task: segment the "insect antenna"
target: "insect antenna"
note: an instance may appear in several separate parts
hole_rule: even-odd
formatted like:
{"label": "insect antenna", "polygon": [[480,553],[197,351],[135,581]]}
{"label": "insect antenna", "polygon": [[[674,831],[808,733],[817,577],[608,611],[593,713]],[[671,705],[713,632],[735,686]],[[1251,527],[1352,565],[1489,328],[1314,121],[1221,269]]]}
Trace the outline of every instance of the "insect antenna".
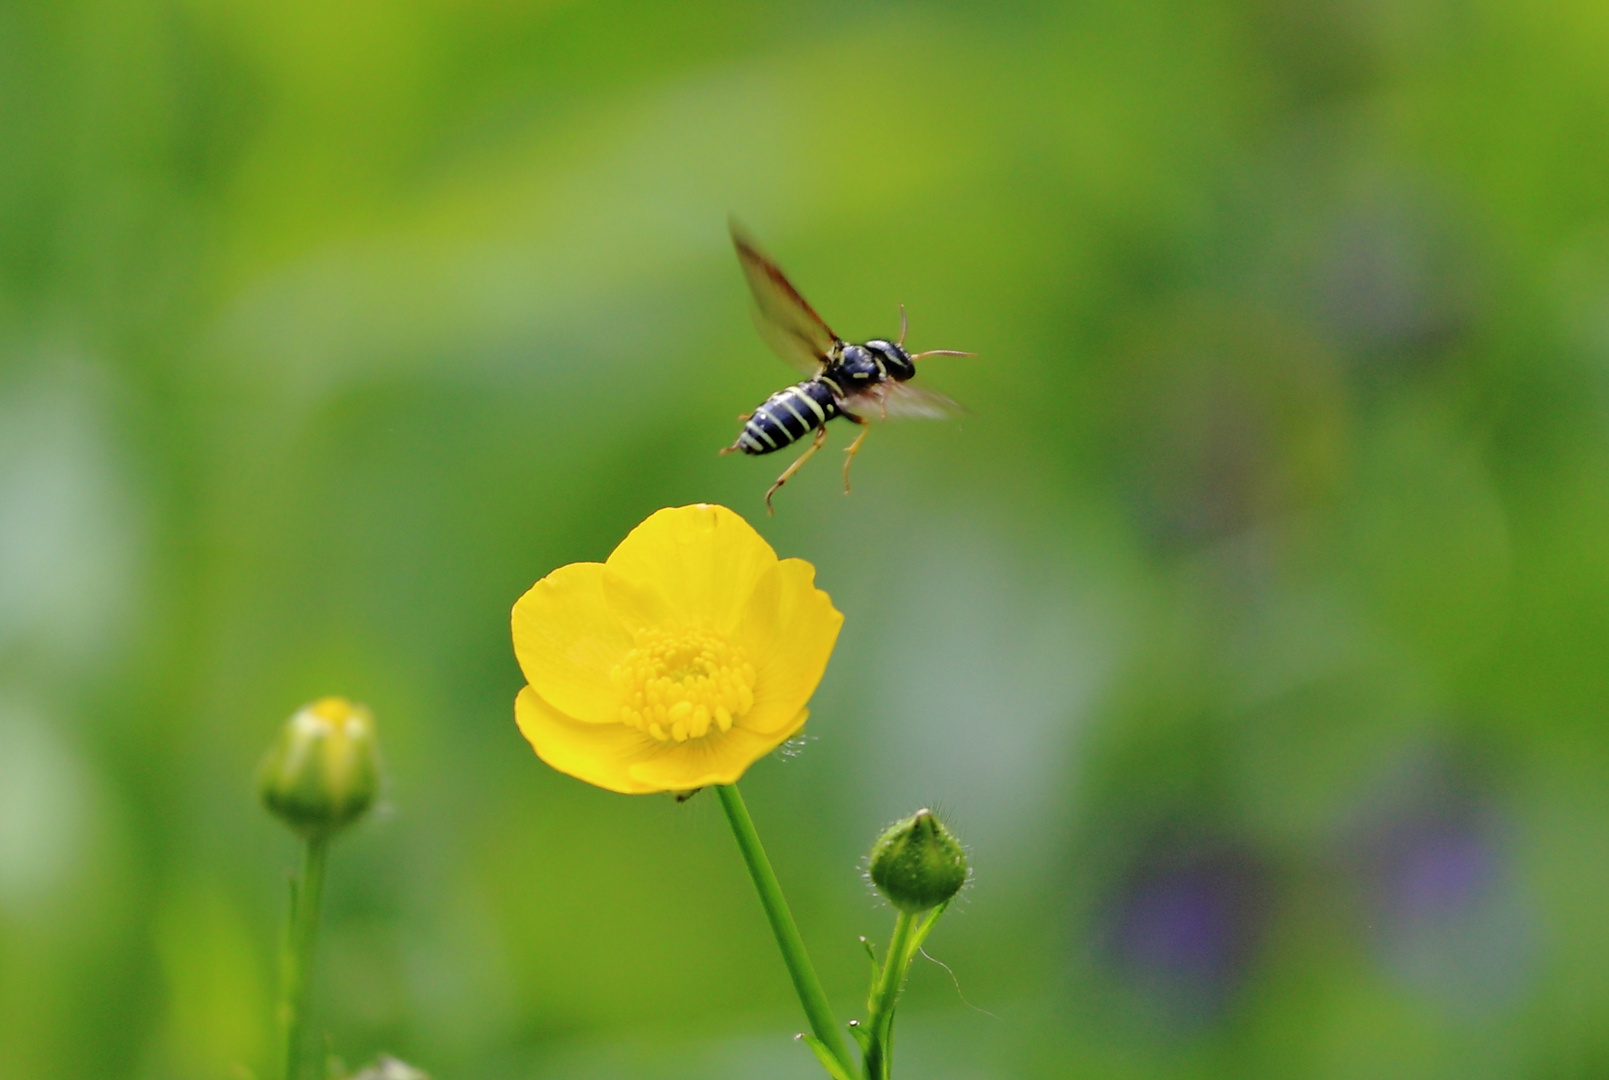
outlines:
{"label": "insect antenna", "polygon": [[913,361],[919,360],[925,357],[936,355],[943,355],[967,357],[972,357],[978,355],[972,352],[939,349],[941,350],[929,350],[916,354],[912,354],[910,358]]}
{"label": "insect antenna", "polygon": [[902,347],[906,336],[908,325],[907,314],[905,306],[902,302],[899,306],[901,319],[901,327],[899,337],[896,344]]}

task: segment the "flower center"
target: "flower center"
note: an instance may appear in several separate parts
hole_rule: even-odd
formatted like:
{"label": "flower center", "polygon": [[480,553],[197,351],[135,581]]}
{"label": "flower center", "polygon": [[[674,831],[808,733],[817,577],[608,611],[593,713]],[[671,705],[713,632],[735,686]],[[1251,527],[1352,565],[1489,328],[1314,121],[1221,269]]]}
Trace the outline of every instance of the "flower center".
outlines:
{"label": "flower center", "polygon": [[611,671],[611,681],[622,694],[620,721],[660,740],[681,742],[702,737],[714,726],[723,733],[753,706],[755,670],[742,650],[715,633],[695,628],[673,630],[651,629],[638,634],[637,644]]}

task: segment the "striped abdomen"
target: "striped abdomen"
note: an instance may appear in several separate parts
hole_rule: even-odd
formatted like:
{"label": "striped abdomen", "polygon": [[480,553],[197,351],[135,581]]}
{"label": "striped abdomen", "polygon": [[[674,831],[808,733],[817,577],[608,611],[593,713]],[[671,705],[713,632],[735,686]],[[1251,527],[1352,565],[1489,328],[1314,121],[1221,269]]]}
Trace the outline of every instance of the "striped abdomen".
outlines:
{"label": "striped abdomen", "polygon": [[840,414],[832,389],[819,379],[812,379],[786,388],[773,394],[760,405],[746,422],[734,447],[752,455],[763,455],[790,445]]}

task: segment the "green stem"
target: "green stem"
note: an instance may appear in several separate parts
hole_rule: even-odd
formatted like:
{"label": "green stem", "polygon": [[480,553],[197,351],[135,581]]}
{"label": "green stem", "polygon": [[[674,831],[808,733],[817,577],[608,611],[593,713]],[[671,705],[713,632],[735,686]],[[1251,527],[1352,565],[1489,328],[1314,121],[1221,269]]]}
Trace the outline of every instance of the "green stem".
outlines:
{"label": "green stem", "polygon": [[813,967],[773,869],[767,857],[741,795],[735,785],[719,785],[716,789],[787,966],[796,991],[815,1036],[852,1075],[856,1070]]}
{"label": "green stem", "polygon": [[279,1012],[284,1050],[284,1080],[299,1080],[302,1067],[302,1055],[321,898],[329,843],[328,837],[316,837],[308,839],[303,870],[299,883],[293,890],[292,910],[285,948],[282,956]]}
{"label": "green stem", "polygon": [[865,1074],[868,1080],[887,1080],[891,1067],[894,1009],[908,970],[913,939],[917,924],[917,915],[901,911],[897,917],[893,937],[885,953],[884,963],[868,1004],[870,1038],[865,1057]]}

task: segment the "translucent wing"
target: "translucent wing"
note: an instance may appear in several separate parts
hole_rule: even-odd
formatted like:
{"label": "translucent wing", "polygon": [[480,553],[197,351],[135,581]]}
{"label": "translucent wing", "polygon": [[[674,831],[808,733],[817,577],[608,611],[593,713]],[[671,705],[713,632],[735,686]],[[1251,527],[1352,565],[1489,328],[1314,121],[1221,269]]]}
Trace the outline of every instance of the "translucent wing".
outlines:
{"label": "translucent wing", "polygon": [[851,395],[839,404],[847,411],[864,420],[921,419],[949,419],[967,414],[963,406],[946,396],[935,391],[906,382],[887,381],[860,393]]}
{"label": "translucent wing", "polygon": [[732,240],[756,305],[755,323],[766,343],[789,364],[809,375],[817,374],[839,339],[790,283],[776,264],[760,251],[734,219],[729,222]]}

